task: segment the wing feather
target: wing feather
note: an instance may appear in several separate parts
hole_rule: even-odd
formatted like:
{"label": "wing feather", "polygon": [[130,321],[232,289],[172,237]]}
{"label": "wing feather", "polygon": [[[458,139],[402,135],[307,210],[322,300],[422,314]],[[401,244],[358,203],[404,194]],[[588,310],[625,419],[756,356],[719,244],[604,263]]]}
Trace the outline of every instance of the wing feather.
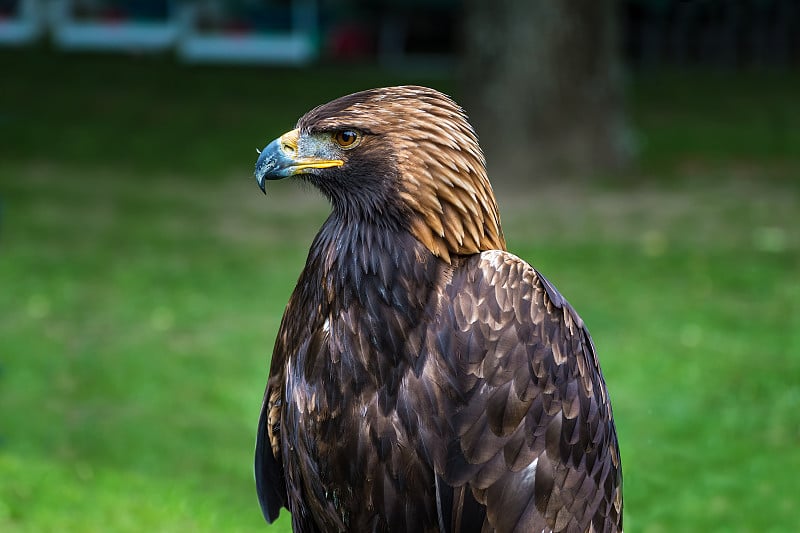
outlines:
{"label": "wing feather", "polygon": [[272,449],[267,430],[269,415],[269,409],[266,400],[260,415],[258,427],[255,457],[255,476],[257,492],[263,515],[269,524],[278,518],[280,507],[285,506],[285,483],[282,465],[277,461]]}
{"label": "wing feather", "polygon": [[[436,396],[452,427],[444,464],[434,464],[437,477],[437,500],[441,523],[452,525],[479,511],[485,513],[484,531],[590,531],[616,531],[621,529],[621,471],[610,405],[592,342],[579,316],[548,280],[519,258],[499,250],[476,255],[455,266],[453,275],[441,294],[441,320],[435,325],[437,344],[428,344],[428,365],[434,365],[425,375],[434,377],[440,392]],[[441,340],[448,332],[454,337],[448,343]]]}

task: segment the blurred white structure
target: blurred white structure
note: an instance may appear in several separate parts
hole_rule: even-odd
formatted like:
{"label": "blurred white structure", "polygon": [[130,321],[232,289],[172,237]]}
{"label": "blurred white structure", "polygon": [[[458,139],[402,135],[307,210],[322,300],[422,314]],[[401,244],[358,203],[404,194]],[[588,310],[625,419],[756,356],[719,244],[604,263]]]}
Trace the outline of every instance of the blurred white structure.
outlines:
{"label": "blurred white structure", "polygon": [[44,9],[41,0],[17,0],[16,4],[16,8],[12,15],[8,17],[0,17],[0,44],[9,45],[22,45],[30,43],[36,40],[43,34],[45,27]]}
{"label": "blurred white structure", "polygon": [[277,64],[306,64],[318,58],[320,48],[318,6],[317,0],[244,1],[228,2],[221,0],[154,0],[150,2],[135,2],[131,0],[17,0],[6,13],[0,12],[0,45],[27,44],[41,37],[46,29],[51,32],[53,45],[64,50],[85,50],[135,52],[157,52],[175,49],[180,59],[189,62]]}
{"label": "blurred white structure", "polygon": [[167,17],[161,19],[139,20],[109,20],[75,17],[75,8],[78,0],[50,0],[49,15],[54,43],[62,49],[77,50],[89,50],[160,51],[172,47],[178,39],[179,27],[175,14],[175,2],[167,2]]}
{"label": "blurred white structure", "polygon": [[181,36],[178,42],[178,56],[188,62],[219,62],[279,64],[305,64],[317,59],[319,51],[317,0],[293,0],[271,8],[273,12],[280,13],[280,19],[285,20],[285,24],[270,25],[269,30],[257,27],[224,32],[217,28],[208,28],[207,20],[215,15],[224,19],[224,2],[211,0],[206,2],[193,2],[185,4],[181,10]]}

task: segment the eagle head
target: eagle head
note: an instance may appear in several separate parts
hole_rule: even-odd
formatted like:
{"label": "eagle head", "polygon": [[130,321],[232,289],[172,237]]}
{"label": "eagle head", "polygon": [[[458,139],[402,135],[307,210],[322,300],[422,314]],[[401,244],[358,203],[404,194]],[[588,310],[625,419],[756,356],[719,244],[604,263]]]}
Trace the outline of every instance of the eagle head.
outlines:
{"label": "eagle head", "polygon": [[345,221],[371,223],[409,231],[435,255],[450,263],[452,255],[468,255],[491,249],[505,249],[496,201],[486,173],[484,157],[476,135],[463,110],[449,97],[433,89],[416,86],[401,86],[367,90],[342,97],[315,108],[302,117],[295,128],[268,144],[260,153],[255,170],[256,179],[263,192],[266,181],[296,176],[314,185],[330,199],[335,212]]}

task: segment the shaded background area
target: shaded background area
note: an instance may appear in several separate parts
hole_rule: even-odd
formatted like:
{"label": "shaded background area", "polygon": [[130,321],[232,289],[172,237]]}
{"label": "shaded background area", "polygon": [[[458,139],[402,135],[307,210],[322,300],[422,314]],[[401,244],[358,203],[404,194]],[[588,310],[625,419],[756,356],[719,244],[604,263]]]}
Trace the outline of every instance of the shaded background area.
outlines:
{"label": "shaded background area", "polygon": [[[320,2],[314,17],[313,57],[290,65],[271,61],[188,60],[173,43],[157,49],[63,50],[49,22],[30,44],[0,47],[0,531],[263,531],[250,469],[255,430],[274,334],[314,233],[328,213],[324,199],[291,183],[275,183],[263,198],[251,175],[256,148],[288,129],[308,108],[348,92],[381,85],[415,83],[433,86],[466,103],[471,97],[460,70],[461,4]],[[796,526],[797,472],[800,468],[800,94],[798,10],[791,1],[628,2],[619,4],[616,35],[620,47],[625,116],[635,149],[625,168],[611,172],[494,175],[509,248],[547,274],[580,312],[595,339],[614,404],[624,463],[626,527],[633,531],[790,531]],[[293,20],[286,3],[230,2],[231,15],[203,1],[207,14],[194,26],[199,37],[273,36]],[[117,27],[129,17],[122,8],[104,12],[109,2],[84,2],[87,10],[71,13],[80,22],[98,19]],[[137,24],[168,15],[173,3],[120,2],[141,9]],[[22,13],[18,2],[0,2],[0,27]],[[479,131],[481,138],[509,139],[502,126]],[[274,531],[289,531],[285,513]],[[263,18],[264,6],[284,14]]]}

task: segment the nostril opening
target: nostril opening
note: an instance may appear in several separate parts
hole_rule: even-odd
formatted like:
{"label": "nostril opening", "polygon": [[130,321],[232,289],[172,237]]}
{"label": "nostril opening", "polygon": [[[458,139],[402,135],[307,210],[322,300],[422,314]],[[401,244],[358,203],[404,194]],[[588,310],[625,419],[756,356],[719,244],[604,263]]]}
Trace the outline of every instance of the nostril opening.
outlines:
{"label": "nostril opening", "polygon": [[286,153],[291,154],[289,155],[294,155],[296,151],[295,147],[289,144],[283,144],[282,146],[282,150]]}

